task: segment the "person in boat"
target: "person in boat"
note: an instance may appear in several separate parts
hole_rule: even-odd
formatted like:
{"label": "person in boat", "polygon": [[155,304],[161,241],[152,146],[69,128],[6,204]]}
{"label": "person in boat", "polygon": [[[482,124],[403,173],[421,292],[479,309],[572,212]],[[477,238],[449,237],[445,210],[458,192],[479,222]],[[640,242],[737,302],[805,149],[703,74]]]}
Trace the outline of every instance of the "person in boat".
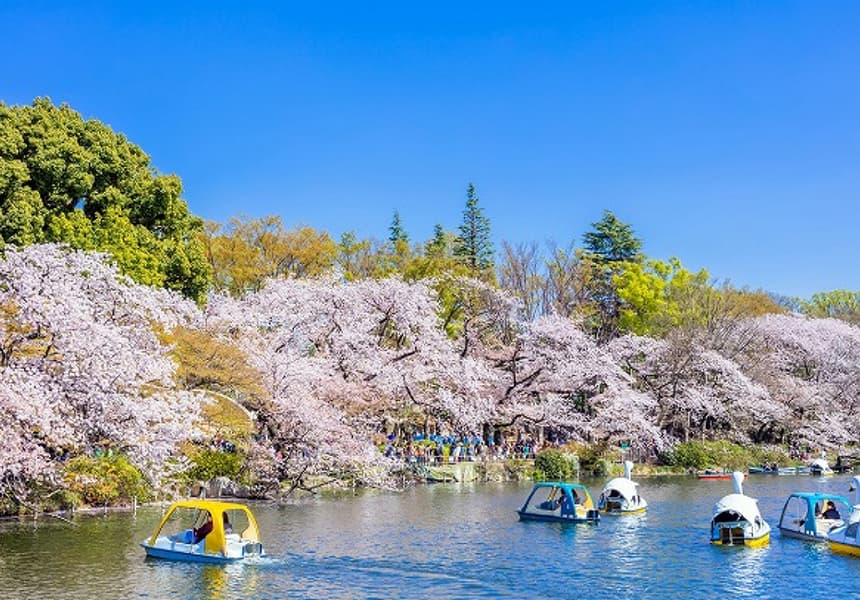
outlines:
{"label": "person in boat", "polygon": [[[211,512],[206,511],[206,519],[205,523],[198,528],[193,529],[193,543],[196,544],[203,540],[213,529],[213,524]],[[226,519],[226,513],[225,516]]]}
{"label": "person in boat", "polygon": [[561,510],[562,516],[566,515],[573,514],[573,506],[579,503],[579,501],[575,491],[571,491],[573,502],[571,504],[571,499],[563,490],[559,489],[559,494],[554,503],[553,510]]}
{"label": "person in boat", "polygon": [[826,510],[822,514],[823,519],[830,519],[834,520],[841,519],[841,516],[835,505],[833,501],[828,501],[826,506]]}
{"label": "person in boat", "polygon": [[228,516],[227,511],[221,514],[223,514],[223,519],[224,533],[227,534],[233,533],[233,529]]}

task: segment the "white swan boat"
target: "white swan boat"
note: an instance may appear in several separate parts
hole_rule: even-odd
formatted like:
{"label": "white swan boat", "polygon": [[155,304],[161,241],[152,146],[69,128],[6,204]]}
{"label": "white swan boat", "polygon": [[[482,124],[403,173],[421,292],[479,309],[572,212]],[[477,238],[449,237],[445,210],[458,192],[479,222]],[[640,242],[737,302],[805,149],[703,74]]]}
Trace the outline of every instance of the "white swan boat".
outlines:
{"label": "white swan boat", "polygon": [[610,514],[632,514],[645,512],[647,508],[647,502],[639,495],[638,484],[631,479],[633,464],[630,460],[624,462],[624,476],[615,478],[606,483],[599,498],[598,507],[601,511]]}
{"label": "white swan boat", "polygon": [[750,497],[743,494],[742,482],[744,475],[740,472],[733,472],[732,477],[735,492],[722,498],[714,505],[710,539],[712,543],[720,545],[742,545],[754,547],[768,545],[770,536],[770,526],[761,516],[756,499]]}
{"label": "white swan boat", "polygon": [[814,460],[812,462],[809,466],[809,474],[816,476],[826,476],[833,475],[834,472],[829,465],[826,459],[822,457]]}

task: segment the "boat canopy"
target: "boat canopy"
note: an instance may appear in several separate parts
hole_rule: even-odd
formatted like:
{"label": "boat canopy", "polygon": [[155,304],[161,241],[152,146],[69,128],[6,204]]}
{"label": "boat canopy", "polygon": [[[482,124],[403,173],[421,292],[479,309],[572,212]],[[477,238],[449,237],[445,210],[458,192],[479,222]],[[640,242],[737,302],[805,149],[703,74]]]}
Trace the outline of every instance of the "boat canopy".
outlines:
{"label": "boat canopy", "polygon": [[757,518],[761,519],[761,515],[757,504],[757,500],[743,494],[733,493],[722,498],[714,505],[713,514],[714,517],[725,512],[732,511],[740,515],[748,522],[754,523]]}
{"label": "boat canopy", "polygon": [[255,519],[249,508],[243,504],[228,502],[205,500],[186,500],[176,502],[171,505],[159,524],[149,541],[149,546],[154,546],[161,530],[176,510],[186,509],[208,511],[212,517],[212,530],[204,539],[204,550],[208,553],[220,553],[226,555],[226,533],[224,527],[224,514],[231,511],[240,511],[247,517],[248,527],[240,533],[243,540],[260,543],[259,529]]}
{"label": "boat canopy", "polygon": [[[855,512],[847,498],[843,496],[835,494],[812,492],[797,492],[791,494],[786,501],[780,520],[780,526],[782,527],[786,518],[792,499],[798,499],[804,511],[803,515],[788,515],[789,518],[800,518],[799,523],[804,523],[807,530],[816,531],[815,520],[817,516],[816,507],[821,507],[821,512],[824,511],[825,502],[830,501],[838,502],[847,508],[847,513]],[[796,504],[794,508],[798,508]]]}
{"label": "boat canopy", "polygon": [[566,495],[570,495],[575,492],[580,501],[581,505],[589,509],[594,508],[594,504],[590,493],[588,489],[585,485],[565,482],[554,482],[546,481],[535,483],[532,491],[532,495],[538,488],[553,488],[560,489]]}
{"label": "boat canopy", "polygon": [[816,503],[823,501],[832,500],[841,502],[850,507],[851,505],[849,499],[843,496],[835,494],[812,492],[798,492],[790,494],[790,497],[800,498],[806,500],[808,506],[814,507]]}
{"label": "boat canopy", "polygon": [[613,479],[606,483],[602,492],[602,494],[607,495],[611,490],[615,490],[623,497],[630,502],[637,494],[637,490],[638,484],[624,477],[619,477]]}

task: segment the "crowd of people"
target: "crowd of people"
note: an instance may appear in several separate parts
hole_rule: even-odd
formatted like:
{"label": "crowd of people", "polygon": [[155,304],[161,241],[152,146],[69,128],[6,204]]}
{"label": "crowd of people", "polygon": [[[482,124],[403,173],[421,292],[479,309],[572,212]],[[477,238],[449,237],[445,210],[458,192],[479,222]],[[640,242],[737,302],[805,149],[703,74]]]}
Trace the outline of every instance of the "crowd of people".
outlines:
{"label": "crowd of people", "polygon": [[534,459],[539,451],[554,444],[549,442],[537,443],[533,437],[526,435],[519,435],[515,441],[500,440],[489,437],[485,439],[476,435],[454,435],[446,436],[417,434],[406,440],[399,439],[395,434],[389,434],[386,439],[384,453],[386,457],[401,459],[410,464],[435,465],[469,462],[504,461],[510,459]]}

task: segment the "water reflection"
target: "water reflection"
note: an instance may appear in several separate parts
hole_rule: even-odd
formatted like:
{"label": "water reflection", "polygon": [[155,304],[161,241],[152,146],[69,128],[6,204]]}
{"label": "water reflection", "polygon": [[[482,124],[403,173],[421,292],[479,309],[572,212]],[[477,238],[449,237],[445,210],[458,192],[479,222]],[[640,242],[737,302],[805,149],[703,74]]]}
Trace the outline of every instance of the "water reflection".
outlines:
{"label": "water reflection", "polygon": [[732,589],[735,594],[743,597],[760,595],[762,591],[766,589],[767,579],[764,574],[767,556],[770,550],[769,545],[755,548],[714,546],[714,550],[725,555],[726,564],[725,571],[733,583]]}
{"label": "water reflection", "polygon": [[612,561],[613,567],[617,571],[617,575],[623,579],[629,579],[635,576],[648,566],[645,563],[646,551],[645,553],[648,520],[647,513],[635,515],[616,515],[604,517],[603,521],[607,526],[608,532],[604,532],[608,538],[607,546],[609,550],[607,560]]}

